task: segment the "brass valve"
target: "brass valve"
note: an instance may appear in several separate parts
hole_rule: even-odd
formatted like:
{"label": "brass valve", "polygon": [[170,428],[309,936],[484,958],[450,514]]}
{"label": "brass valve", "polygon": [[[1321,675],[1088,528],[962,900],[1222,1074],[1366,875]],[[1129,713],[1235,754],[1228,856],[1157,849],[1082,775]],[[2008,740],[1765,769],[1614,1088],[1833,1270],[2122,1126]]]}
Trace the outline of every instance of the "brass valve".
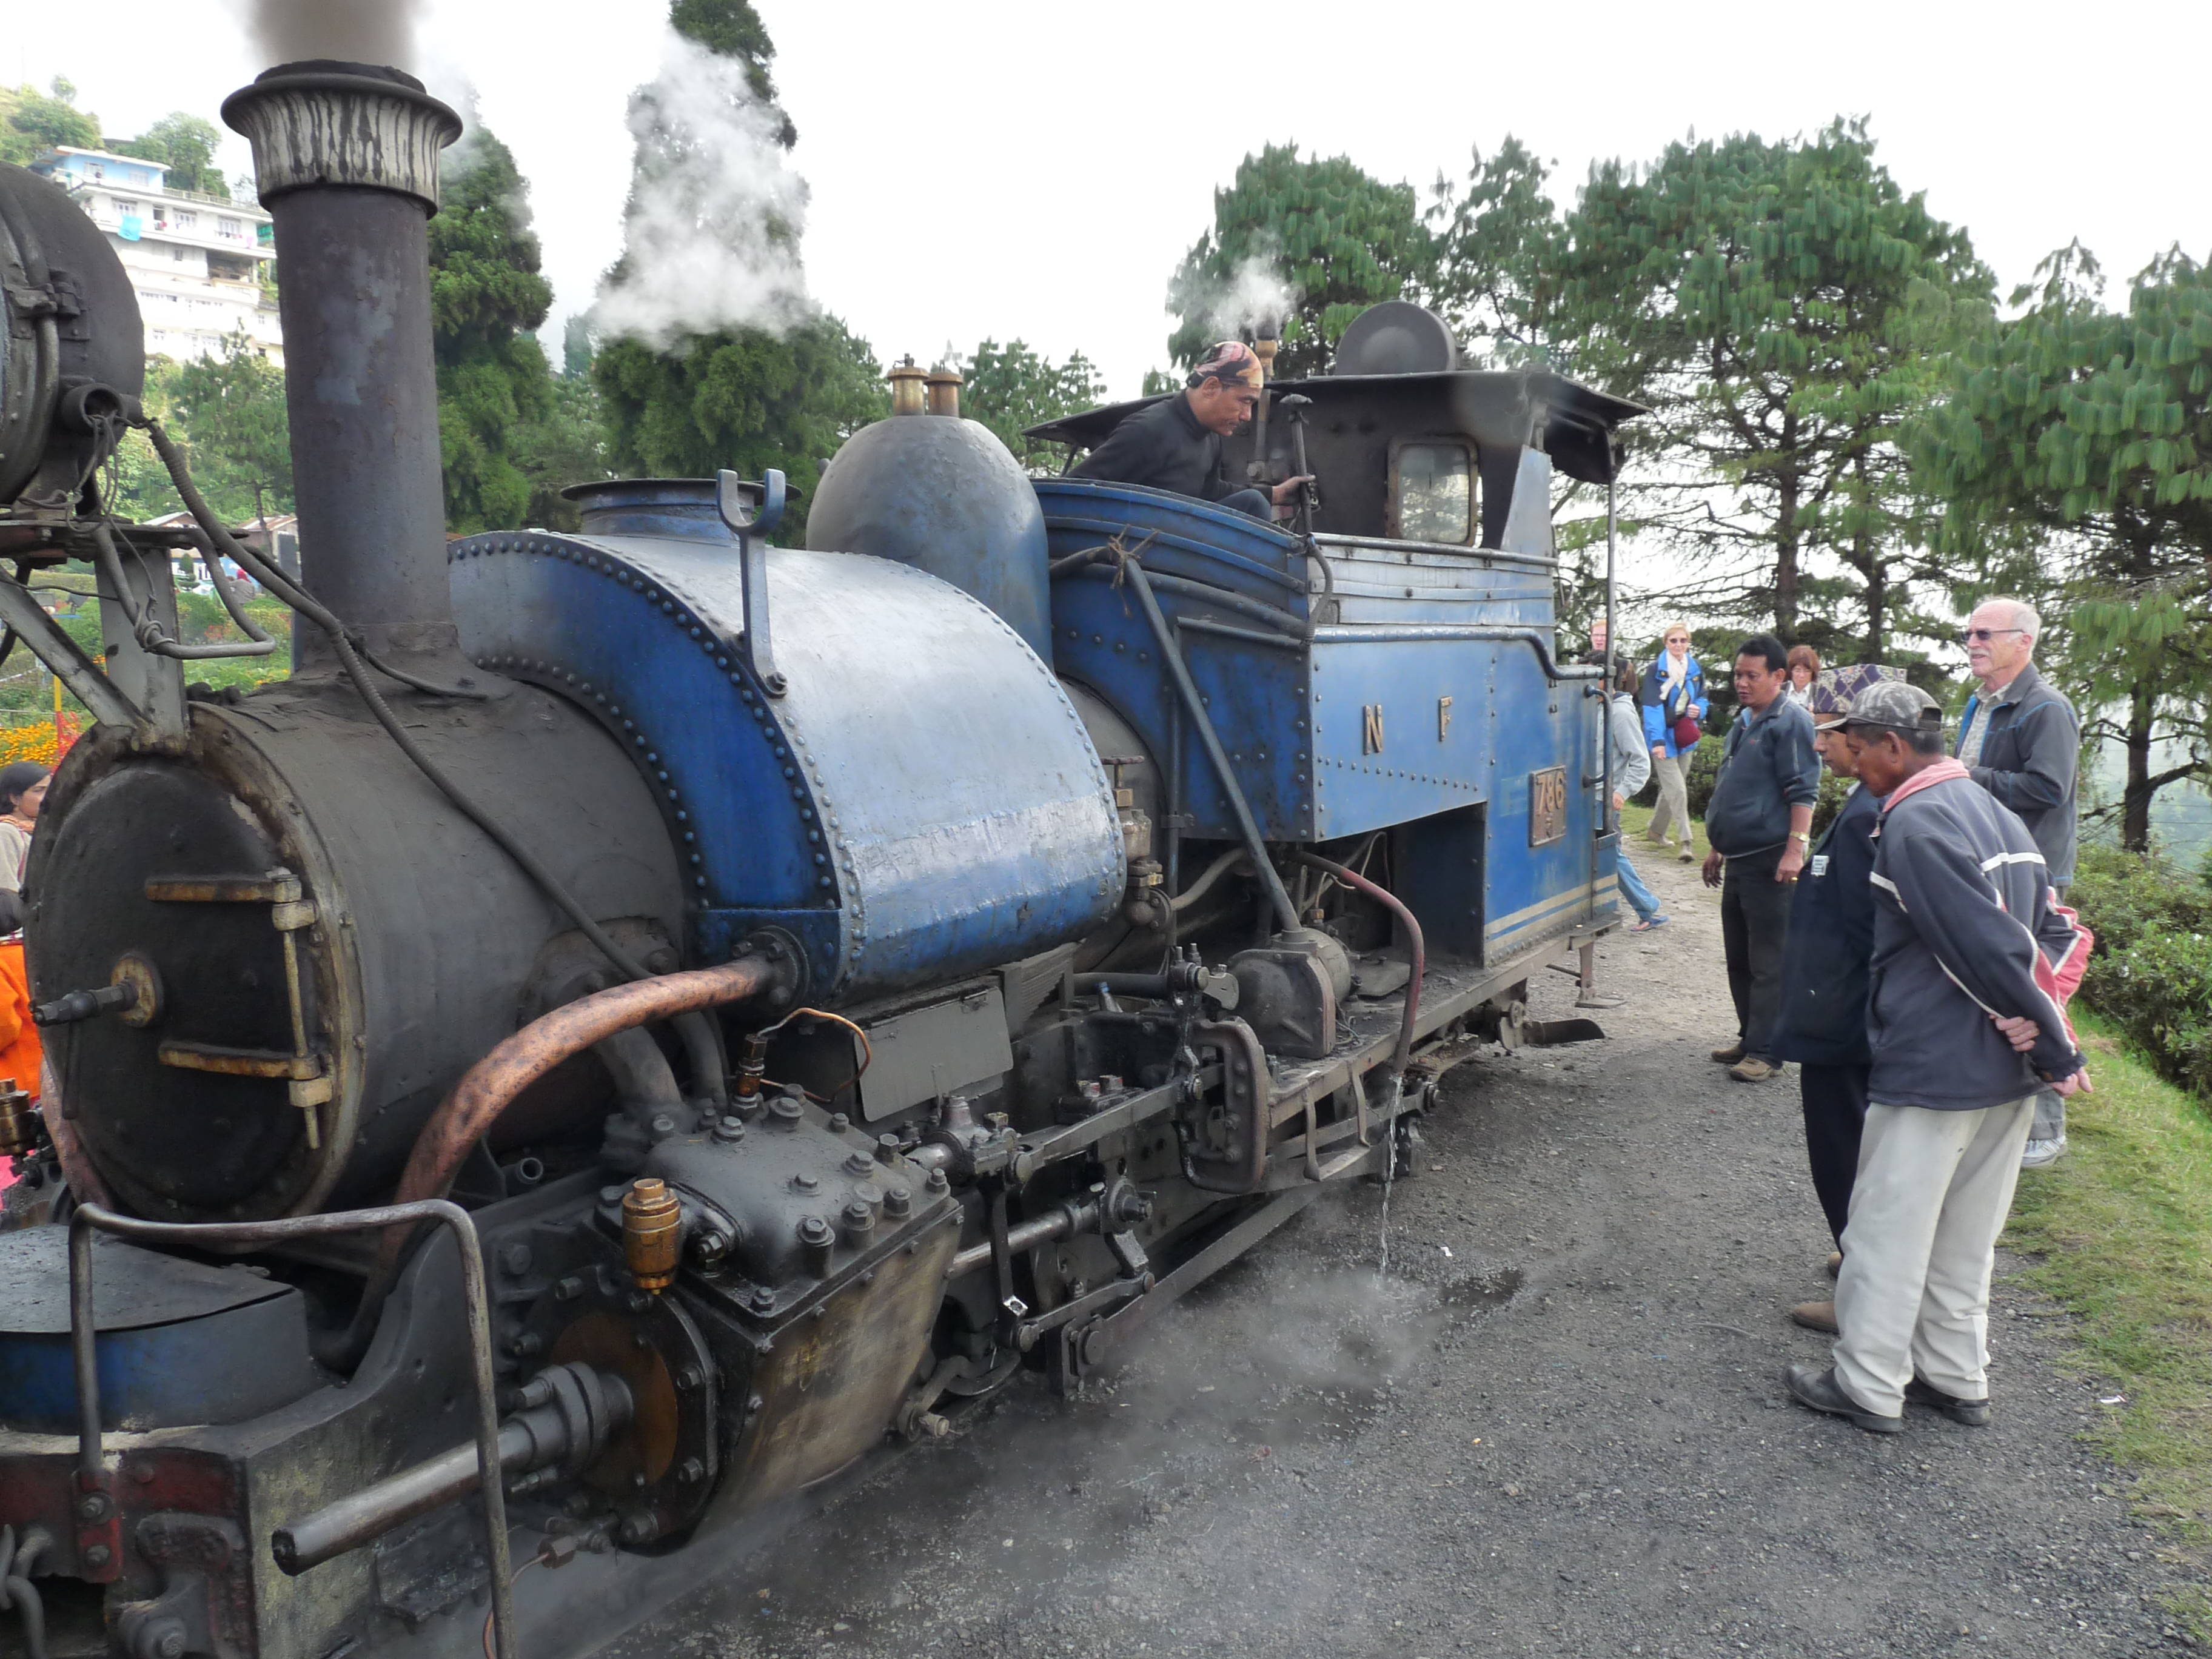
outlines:
{"label": "brass valve", "polygon": [[15,1078],[0,1079],[0,1156],[20,1156],[32,1152],[36,1148],[40,1118],[28,1092],[18,1087]]}
{"label": "brass valve", "polygon": [[678,1200],[660,1178],[641,1176],[635,1180],[623,1198],[621,1206],[625,1262],[640,1289],[658,1294],[675,1279],[682,1244],[682,1211]]}

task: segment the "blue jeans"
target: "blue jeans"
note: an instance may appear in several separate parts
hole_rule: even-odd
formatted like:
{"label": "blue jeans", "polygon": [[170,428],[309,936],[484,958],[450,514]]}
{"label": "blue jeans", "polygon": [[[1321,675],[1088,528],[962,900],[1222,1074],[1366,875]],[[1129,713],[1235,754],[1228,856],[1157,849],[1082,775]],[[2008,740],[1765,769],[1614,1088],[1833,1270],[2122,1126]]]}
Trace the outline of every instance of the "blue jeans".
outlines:
{"label": "blue jeans", "polygon": [[1234,492],[1212,504],[1218,507],[1246,514],[1272,523],[1273,519],[1273,506],[1269,495],[1256,489],[1244,489]]}
{"label": "blue jeans", "polygon": [[1659,902],[1639,876],[1629,859],[1625,855],[1617,855],[1617,866],[1620,888],[1640,921],[1649,921],[1659,912]]}

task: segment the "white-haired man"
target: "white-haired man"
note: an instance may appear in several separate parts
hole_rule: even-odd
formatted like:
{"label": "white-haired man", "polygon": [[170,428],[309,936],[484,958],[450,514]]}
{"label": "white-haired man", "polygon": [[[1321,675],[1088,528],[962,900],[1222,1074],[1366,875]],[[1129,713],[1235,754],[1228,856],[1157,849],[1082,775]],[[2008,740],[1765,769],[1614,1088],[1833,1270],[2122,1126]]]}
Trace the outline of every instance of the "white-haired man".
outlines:
{"label": "white-haired man", "polygon": [[[2021,601],[2002,597],[1984,599],[1972,614],[1962,638],[1972,673],[1981,684],[1962,714],[1955,754],[1978,783],[2021,819],[2045,859],[2050,882],[2062,902],[2074,877],[2076,850],[2076,780],[2080,722],[2067,699],[2041,680],[2031,660],[2041,623],[2037,611]],[[2039,1094],[2022,1167],[2041,1167],[2055,1161],[2065,1150],[2063,1099],[2047,1090]]]}

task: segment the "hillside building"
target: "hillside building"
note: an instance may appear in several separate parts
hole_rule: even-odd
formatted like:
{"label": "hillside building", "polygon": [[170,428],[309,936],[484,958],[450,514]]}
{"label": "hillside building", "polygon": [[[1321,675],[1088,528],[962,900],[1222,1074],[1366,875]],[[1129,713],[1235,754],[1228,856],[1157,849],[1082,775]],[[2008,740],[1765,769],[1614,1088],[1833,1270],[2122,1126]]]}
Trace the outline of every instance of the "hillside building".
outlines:
{"label": "hillside building", "polygon": [[169,189],[163,164],[102,151],[61,147],[38,158],[32,168],[66,190],[109,235],[135,289],[144,321],[146,355],[184,361],[222,354],[225,340],[242,330],[258,349],[279,368],[284,361],[276,297],[261,286],[261,267],[275,258],[270,216],[257,207],[199,192]]}

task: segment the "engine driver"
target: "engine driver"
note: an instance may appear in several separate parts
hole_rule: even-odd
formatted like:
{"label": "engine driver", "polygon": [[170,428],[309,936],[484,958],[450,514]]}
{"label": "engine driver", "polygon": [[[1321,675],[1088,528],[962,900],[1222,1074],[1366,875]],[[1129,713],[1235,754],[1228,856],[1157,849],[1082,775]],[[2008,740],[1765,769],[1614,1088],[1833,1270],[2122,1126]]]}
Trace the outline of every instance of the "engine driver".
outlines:
{"label": "engine driver", "polygon": [[1187,390],[1126,418],[1086,459],[1073,470],[1073,476],[1153,488],[1196,498],[1272,521],[1274,509],[1308,481],[1308,474],[1289,478],[1267,492],[1250,488],[1232,489],[1221,477],[1222,440],[1253,416],[1266,383],[1262,366],[1250,347],[1233,339],[1215,344],[1189,375]]}

